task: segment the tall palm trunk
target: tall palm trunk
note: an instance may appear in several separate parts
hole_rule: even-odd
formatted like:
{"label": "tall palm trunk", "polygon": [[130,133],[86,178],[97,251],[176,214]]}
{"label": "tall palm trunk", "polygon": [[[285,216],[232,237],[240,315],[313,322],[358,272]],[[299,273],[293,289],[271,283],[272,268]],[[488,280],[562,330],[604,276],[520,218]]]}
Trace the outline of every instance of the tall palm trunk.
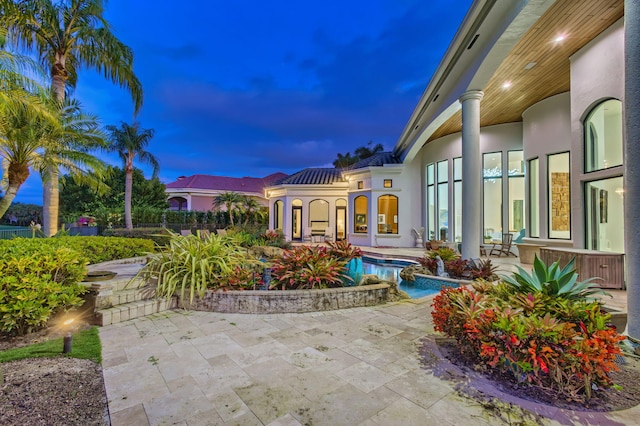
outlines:
{"label": "tall palm trunk", "polygon": [[19,189],[29,176],[29,170],[28,165],[12,163],[8,165],[7,176],[7,183],[8,181],[7,189],[3,197],[0,201],[0,218],[4,215],[12,203]]}
{"label": "tall palm trunk", "polygon": [[132,200],[132,193],[133,171],[133,166],[126,165],[128,166],[125,169],[125,220],[127,229],[133,229],[132,218],[132,206],[131,208]]}
{"label": "tall palm trunk", "polygon": [[20,186],[19,184],[9,184],[7,189],[3,197],[0,201],[0,217],[3,216],[11,205],[17,193]]}
{"label": "tall palm trunk", "polygon": [[[43,185],[43,231],[46,236],[51,236],[56,234],[58,230],[59,210],[59,176],[57,164],[48,164],[45,173],[48,178]],[[57,56],[57,60],[52,69],[52,89],[55,94],[57,100],[62,103],[65,99],[65,84],[67,77],[67,72],[64,65],[64,59]],[[54,153],[49,152],[45,152],[45,157],[48,157]]]}

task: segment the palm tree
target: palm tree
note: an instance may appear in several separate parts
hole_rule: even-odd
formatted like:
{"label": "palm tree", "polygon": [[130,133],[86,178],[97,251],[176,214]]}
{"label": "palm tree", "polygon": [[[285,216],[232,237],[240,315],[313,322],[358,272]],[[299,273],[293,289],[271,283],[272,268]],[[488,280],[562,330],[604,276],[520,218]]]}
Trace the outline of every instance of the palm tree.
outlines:
{"label": "palm tree", "polygon": [[230,218],[230,222],[232,227],[234,226],[233,214],[233,210],[243,201],[241,195],[235,192],[224,192],[214,197],[213,202],[213,207],[220,209],[223,205],[228,213]]}
{"label": "palm tree", "polygon": [[156,132],[152,129],[141,129],[138,122],[134,122],[132,125],[122,122],[119,128],[113,125],[107,126],[110,136],[111,143],[110,150],[118,153],[123,162],[123,166],[125,173],[125,221],[127,229],[133,229],[131,210],[132,192],[134,164],[134,160],[136,156],[144,163],[151,165],[153,169],[153,177],[157,177],[159,170],[159,164],[156,158],[149,152],[145,150]]}
{"label": "palm tree", "polygon": [[241,202],[242,210],[245,216],[245,225],[247,225],[252,217],[260,212],[262,205],[254,198],[246,195],[241,197]]}
{"label": "palm tree", "polygon": [[357,148],[354,152],[356,157],[360,159],[365,159],[370,157],[376,154],[384,151],[384,146],[379,143],[374,146],[372,141],[369,141],[367,145]]}
{"label": "palm tree", "polygon": [[[66,96],[66,89],[76,87],[78,71],[82,67],[94,69],[102,74],[108,79],[129,91],[133,99],[136,114],[142,104],[143,97],[141,84],[133,72],[133,51],[112,34],[104,15],[103,0],[3,0],[0,4],[0,26],[8,29],[9,39],[14,44],[37,53],[43,66],[50,71],[52,89],[58,101],[62,102]],[[59,188],[58,181],[59,171],[51,165],[45,174],[43,209],[45,234],[50,235],[57,232]]]}
{"label": "palm tree", "polygon": [[[46,104],[50,109],[48,116],[35,116],[27,106],[15,108],[4,108],[0,110],[0,155],[3,164],[3,178],[7,189],[4,197],[0,202],[0,217],[4,214],[14,199],[20,187],[27,179],[32,169],[43,173],[49,166],[65,168],[73,178],[80,180],[89,176],[99,176],[106,165],[88,152],[88,148],[96,147],[104,144],[104,139],[95,116],[82,114],[78,103],[68,101],[62,106],[52,99]],[[54,116],[58,119],[53,121],[48,118]]]}

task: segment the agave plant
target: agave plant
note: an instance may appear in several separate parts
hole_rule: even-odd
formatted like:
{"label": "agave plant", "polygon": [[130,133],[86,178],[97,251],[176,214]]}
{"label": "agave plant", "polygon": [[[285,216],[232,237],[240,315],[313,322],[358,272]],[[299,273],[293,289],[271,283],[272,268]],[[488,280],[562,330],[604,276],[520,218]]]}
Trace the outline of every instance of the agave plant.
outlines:
{"label": "agave plant", "polygon": [[537,256],[535,256],[532,273],[530,274],[525,271],[521,267],[517,267],[519,272],[514,273],[512,277],[502,276],[502,280],[520,293],[542,293],[551,296],[574,300],[592,299],[594,295],[610,295],[601,289],[594,286],[593,281],[599,278],[592,278],[582,281],[577,281],[578,275],[574,266],[575,262],[575,256],[561,269],[558,260],[547,267]]}

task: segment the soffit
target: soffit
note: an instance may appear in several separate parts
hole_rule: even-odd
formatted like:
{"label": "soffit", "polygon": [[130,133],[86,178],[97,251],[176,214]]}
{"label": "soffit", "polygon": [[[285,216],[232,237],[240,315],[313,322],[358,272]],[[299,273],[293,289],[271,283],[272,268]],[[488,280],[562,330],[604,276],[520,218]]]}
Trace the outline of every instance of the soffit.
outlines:
{"label": "soffit", "polygon": [[[548,9],[542,16],[526,33],[507,56],[484,88],[484,97],[481,103],[481,127],[521,121],[523,112],[529,107],[546,98],[570,90],[570,57],[598,35],[618,20],[623,17],[624,0],[560,0]],[[441,125],[429,138],[428,142],[447,135],[461,131],[461,111],[458,111]],[[553,42],[561,34],[567,35],[563,42]],[[512,85],[507,89],[503,88],[506,81]],[[531,69],[524,68],[531,63],[536,63]]]}

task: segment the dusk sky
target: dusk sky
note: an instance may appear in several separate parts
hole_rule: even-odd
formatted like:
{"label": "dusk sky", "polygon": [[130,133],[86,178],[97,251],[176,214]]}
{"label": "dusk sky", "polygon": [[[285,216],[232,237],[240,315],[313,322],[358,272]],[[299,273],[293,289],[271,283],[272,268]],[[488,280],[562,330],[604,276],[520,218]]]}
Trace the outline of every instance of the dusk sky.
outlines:
{"label": "dusk sky", "polygon": [[[148,149],[160,160],[162,182],[169,183],[182,175],[201,174],[261,177],[278,171],[292,173],[307,167],[330,167],[338,152],[345,153],[371,141],[391,150],[470,5],[472,0],[330,0],[318,1],[192,0],[174,1],[108,0],[106,17],[117,37],[134,50],[135,70],[144,87],[144,105],[137,119],[143,128],[153,128],[157,132]],[[132,121],[133,106],[128,93],[92,71],[81,70],[75,95],[87,111],[99,114],[104,125]],[[19,190],[16,201],[41,204],[41,183],[36,173]],[[110,163],[121,166],[116,157],[105,157]]]}

